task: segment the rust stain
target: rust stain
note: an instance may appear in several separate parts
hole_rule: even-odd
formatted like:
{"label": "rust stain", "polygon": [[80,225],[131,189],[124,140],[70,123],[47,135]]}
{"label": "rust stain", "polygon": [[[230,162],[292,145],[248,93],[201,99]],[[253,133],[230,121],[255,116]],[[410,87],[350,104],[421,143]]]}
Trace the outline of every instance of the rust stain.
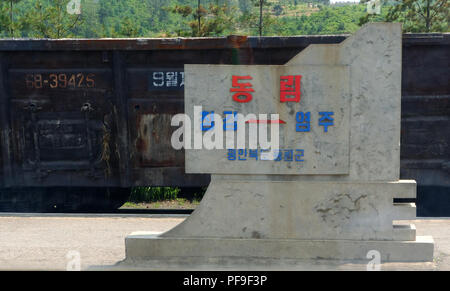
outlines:
{"label": "rust stain", "polygon": [[134,142],[136,154],[136,158],[135,162],[139,166],[163,167],[167,166],[184,165],[184,152],[173,149],[171,145],[171,137],[173,129],[170,125],[172,114],[165,114],[143,113],[136,116],[136,137]]}
{"label": "rust stain", "polygon": [[239,48],[244,45],[243,44],[247,43],[248,36],[235,35],[231,35],[227,37],[227,42],[234,48]]}
{"label": "rust stain", "polygon": [[[135,143],[135,147],[137,152],[140,153],[147,152],[149,146],[147,140],[148,140],[146,137],[147,127],[144,122],[144,124],[142,124],[142,114],[138,114],[136,117],[136,123],[137,135]],[[144,127],[144,130],[141,130],[142,127]]]}

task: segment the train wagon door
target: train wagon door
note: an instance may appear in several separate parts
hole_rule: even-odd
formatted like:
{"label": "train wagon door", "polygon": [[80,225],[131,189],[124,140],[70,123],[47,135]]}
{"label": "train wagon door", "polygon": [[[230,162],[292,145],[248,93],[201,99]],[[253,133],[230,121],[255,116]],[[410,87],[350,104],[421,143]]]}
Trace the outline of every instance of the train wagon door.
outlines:
{"label": "train wagon door", "polygon": [[176,114],[184,112],[183,94],[184,90],[184,73],[183,68],[154,68],[152,63],[145,67],[140,67],[133,63],[127,68],[128,98],[128,108],[130,140],[131,162],[133,179],[137,185],[144,185],[148,183],[152,185],[169,186],[183,186],[190,181],[184,170],[184,150],[174,150],[171,144],[171,135],[176,128],[171,126],[171,119]]}
{"label": "train wagon door", "polygon": [[117,97],[114,91],[113,67],[108,54],[100,52],[29,52],[12,55],[7,70],[9,89],[9,96],[13,174],[17,185],[24,186],[120,186],[119,155],[116,142],[118,117],[116,103]]}

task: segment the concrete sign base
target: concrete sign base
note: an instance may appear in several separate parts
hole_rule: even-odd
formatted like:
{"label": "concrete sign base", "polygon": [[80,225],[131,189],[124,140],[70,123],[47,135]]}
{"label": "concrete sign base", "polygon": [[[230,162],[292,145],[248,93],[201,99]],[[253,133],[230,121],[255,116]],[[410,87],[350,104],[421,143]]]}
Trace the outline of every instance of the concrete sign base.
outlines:
{"label": "concrete sign base", "polygon": [[[186,148],[186,173],[212,173],[211,182],[201,203],[189,218],[168,232],[159,235],[133,234],[126,238],[126,263],[141,261],[184,264],[187,270],[196,262],[215,262],[216,269],[229,263],[243,270],[250,260],[259,259],[278,261],[312,259],[369,261],[372,256],[378,256],[381,263],[392,261],[403,262],[432,261],[434,245],[432,237],[416,237],[415,227],[400,221],[415,219],[416,211],[414,203],[394,203],[395,198],[405,201],[416,198],[416,182],[408,180],[399,180],[400,148],[401,64],[401,25],[393,23],[370,23],[340,44],[309,46],[283,66],[186,65],[185,112],[192,119],[203,122],[207,114],[227,112],[279,114],[280,140],[279,154],[276,159],[261,159],[258,155],[262,148],[255,149],[256,154],[247,156],[246,149],[216,149]],[[223,128],[221,123],[213,130],[214,122],[221,120],[220,116],[207,126],[194,126],[194,135]],[[299,92],[289,92],[299,98],[284,99],[286,80],[291,80],[289,90],[297,88]],[[195,119],[195,108],[201,104],[205,114]],[[320,114],[327,114],[328,122],[324,124]],[[301,152],[294,160],[292,152]],[[248,83],[238,83],[239,78]]]}
{"label": "concrete sign base", "polygon": [[394,198],[415,198],[416,182],[411,180],[404,180],[397,182],[316,182],[294,181],[253,181],[257,176],[248,175],[247,181],[227,179],[213,175],[211,183],[206,194],[201,203],[187,220],[162,235],[164,237],[200,237],[231,238],[325,240],[349,239],[360,240],[415,240],[415,229],[409,225],[403,225],[400,221],[415,219],[416,207],[411,203],[393,203]]}
{"label": "concrete sign base", "polygon": [[373,257],[367,256],[371,250],[377,250],[381,253],[380,262],[426,262],[432,260],[434,240],[429,236],[419,236],[413,241],[366,241],[344,240],[305,240],[283,239],[244,239],[222,238],[169,238],[152,234],[134,233],[126,238],[126,259],[122,264],[142,264],[151,269],[161,268],[160,262],[168,269],[184,268],[188,269],[198,264],[214,263],[212,267],[219,269],[227,265],[236,269],[246,269],[251,261],[255,258],[273,261],[282,264],[283,260],[289,260],[295,270],[295,264],[301,263],[305,260],[329,260],[367,262]]}
{"label": "concrete sign base", "polygon": [[407,262],[432,261],[434,244],[432,237],[416,237],[414,225],[401,224],[401,220],[415,219],[415,205],[410,203],[393,203],[393,198],[414,198],[416,186],[415,181],[356,183],[350,182],[258,181],[240,181],[214,175],[212,181],[202,202],[189,218],[168,232],[160,234],[134,233],[126,238],[126,262],[156,259],[171,262],[167,268],[200,260],[204,262],[216,261],[219,265],[223,260],[237,268],[246,268],[246,258],[261,258],[273,260],[298,259],[367,260],[368,252],[372,250],[379,251],[381,262]]}

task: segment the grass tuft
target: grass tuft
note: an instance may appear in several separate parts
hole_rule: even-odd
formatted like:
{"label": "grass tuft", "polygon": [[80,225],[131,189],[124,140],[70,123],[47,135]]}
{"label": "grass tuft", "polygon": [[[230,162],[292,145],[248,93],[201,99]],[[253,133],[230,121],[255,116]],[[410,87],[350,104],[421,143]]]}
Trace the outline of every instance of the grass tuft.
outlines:
{"label": "grass tuft", "polygon": [[176,187],[136,187],[132,189],[131,194],[129,200],[131,202],[140,203],[144,202],[147,203],[159,201],[170,200],[174,200],[178,198],[178,194],[180,193],[180,189]]}

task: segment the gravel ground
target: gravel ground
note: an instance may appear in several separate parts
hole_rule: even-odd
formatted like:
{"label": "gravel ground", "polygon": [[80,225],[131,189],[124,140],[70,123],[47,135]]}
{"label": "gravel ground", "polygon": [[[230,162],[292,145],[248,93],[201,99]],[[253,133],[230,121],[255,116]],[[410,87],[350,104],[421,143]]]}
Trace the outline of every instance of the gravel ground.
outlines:
{"label": "gravel ground", "polygon": [[[124,237],[132,232],[141,230],[150,231],[166,231],[184,220],[185,216],[177,217],[142,215],[44,215],[40,216],[19,214],[15,215],[0,214],[0,270],[65,270],[74,257],[65,258],[72,251],[79,252],[81,265],[81,269],[86,269],[92,266],[110,266],[124,259]],[[415,223],[417,230],[417,235],[432,235],[435,241],[435,263],[399,264],[395,263],[383,264],[382,269],[437,270],[450,270],[450,219],[424,219],[409,222]],[[356,269],[350,266],[337,269]]]}

